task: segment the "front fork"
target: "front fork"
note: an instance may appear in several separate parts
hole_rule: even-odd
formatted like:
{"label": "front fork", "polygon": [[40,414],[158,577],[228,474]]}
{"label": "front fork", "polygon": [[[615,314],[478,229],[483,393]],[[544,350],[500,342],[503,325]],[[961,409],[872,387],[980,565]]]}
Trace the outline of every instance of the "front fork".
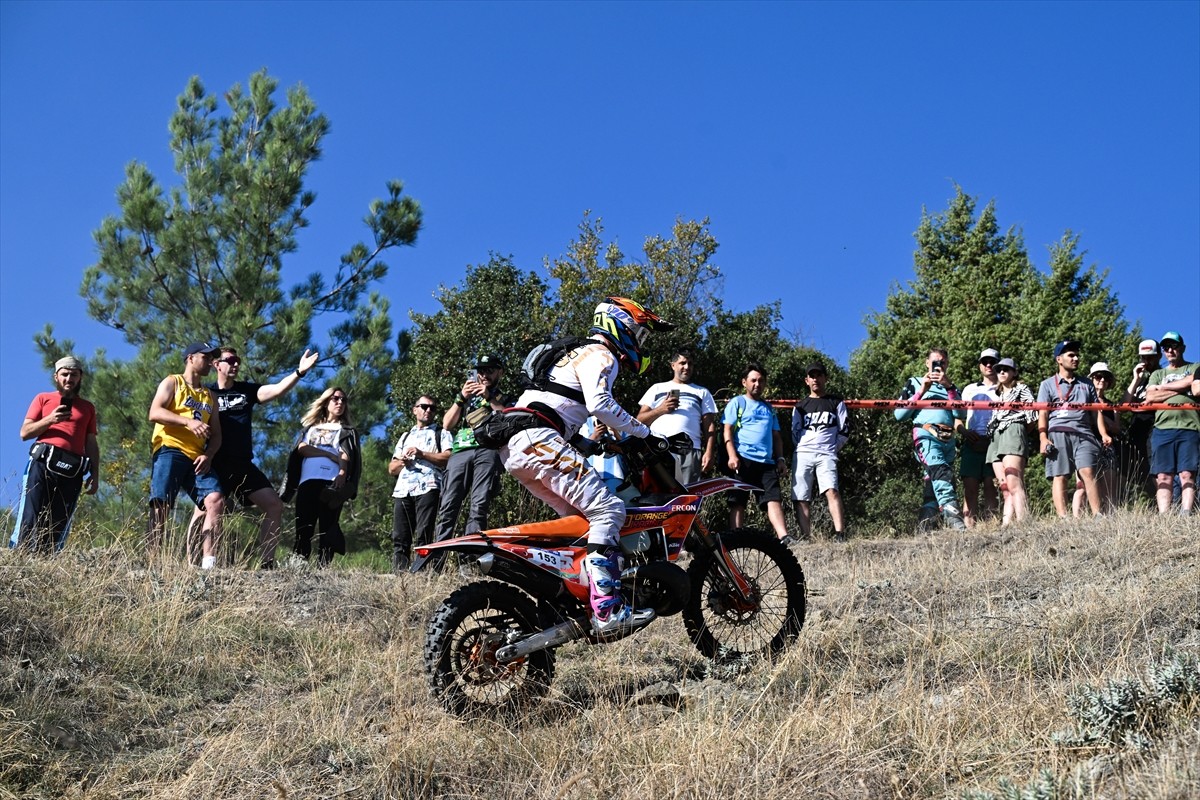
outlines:
{"label": "front fork", "polygon": [[694,522],[692,532],[705,547],[715,555],[715,562],[718,569],[736,591],[738,599],[749,605],[756,605],[758,600],[757,591],[733,561],[719,536],[711,532],[698,517]]}

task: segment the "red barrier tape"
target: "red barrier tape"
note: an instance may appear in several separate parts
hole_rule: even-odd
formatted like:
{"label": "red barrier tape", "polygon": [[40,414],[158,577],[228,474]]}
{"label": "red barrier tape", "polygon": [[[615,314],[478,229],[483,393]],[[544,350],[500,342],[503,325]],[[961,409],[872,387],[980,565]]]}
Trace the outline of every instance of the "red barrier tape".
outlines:
{"label": "red barrier tape", "polygon": [[[1127,403],[1111,405],[1100,403],[1077,403],[1057,401],[1048,402],[992,401],[901,400],[897,399],[881,400],[868,400],[846,399],[844,404],[851,409],[875,409],[880,410],[902,408],[954,410],[998,410],[1035,411],[1063,409],[1093,411],[1102,410],[1131,411],[1136,412],[1166,410],[1200,410],[1200,405],[1195,403],[1175,405],[1164,403]],[[773,399],[766,402],[777,408],[793,408],[800,400],[794,399]]]}

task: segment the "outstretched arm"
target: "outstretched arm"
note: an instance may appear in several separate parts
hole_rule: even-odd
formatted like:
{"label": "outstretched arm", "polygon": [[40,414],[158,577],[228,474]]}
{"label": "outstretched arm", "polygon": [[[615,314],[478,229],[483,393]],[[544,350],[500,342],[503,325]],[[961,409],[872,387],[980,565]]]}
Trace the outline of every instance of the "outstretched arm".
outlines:
{"label": "outstretched arm", "polygon": [[263,385],[258,388],[257,397],[259,403],[266,403],[280,396],[293,388],[312,368],[319,358],[319,352],[310,352],[307,348],[299,362],[297,369],[276,383]]}

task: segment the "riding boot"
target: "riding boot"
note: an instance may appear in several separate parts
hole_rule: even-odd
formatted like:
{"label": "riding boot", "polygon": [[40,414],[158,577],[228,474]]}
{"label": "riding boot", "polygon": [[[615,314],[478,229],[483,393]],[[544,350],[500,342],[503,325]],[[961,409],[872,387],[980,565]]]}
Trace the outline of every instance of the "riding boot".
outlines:
{"label": "riding boot", "polygon": [[960,511],[957,506],[951,503],[943,506],[943,514],[946,524],[951,528],[955,530],[966,530],[967,527]]}
{"label": "riding boot", "polygon": [[583,564],[588,577],[593,630],[599,635],[624,634],[647,624],[655,618],[655,611],[651,609],[634,610],[625,603],[620,592],[621,588],[619,550],[614,547],[603,553],[589,553],[584,559]]}

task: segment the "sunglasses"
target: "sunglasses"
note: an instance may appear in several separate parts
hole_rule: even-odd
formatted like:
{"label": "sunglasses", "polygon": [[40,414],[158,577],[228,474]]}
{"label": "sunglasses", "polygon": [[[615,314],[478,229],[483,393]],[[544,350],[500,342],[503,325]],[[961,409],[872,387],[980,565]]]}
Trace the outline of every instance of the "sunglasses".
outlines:
{"label": "sunglasses", "polygon": [[240,357],[233,356],[235,357],[228,357],[217,360],[221,363],[225,363],[231,365],[240,365],[241,361]]}
{"label": "sunglasses", "polygon": [[999,372],[1006,372],[1011,373],[1015,370],[1011,367],[1004,366],[1000,366],[995,369]]}
{"label": "sunglasses", "polygon": [[987,366],[995,367],[998,361],[989,359],[979,361],[980,365]]}
{"label": "sunglasses", "polygon": [[427,403],[419,403],[414,406],[414,408],[425,410],[431,410],[435,408],[435,404]]}
{"label": "sunglasses", "polygon": [[338,403],[346,402],[347,398],[344,396],[339,396],[335,395],[330,397],[329,402],[340,402]]}

